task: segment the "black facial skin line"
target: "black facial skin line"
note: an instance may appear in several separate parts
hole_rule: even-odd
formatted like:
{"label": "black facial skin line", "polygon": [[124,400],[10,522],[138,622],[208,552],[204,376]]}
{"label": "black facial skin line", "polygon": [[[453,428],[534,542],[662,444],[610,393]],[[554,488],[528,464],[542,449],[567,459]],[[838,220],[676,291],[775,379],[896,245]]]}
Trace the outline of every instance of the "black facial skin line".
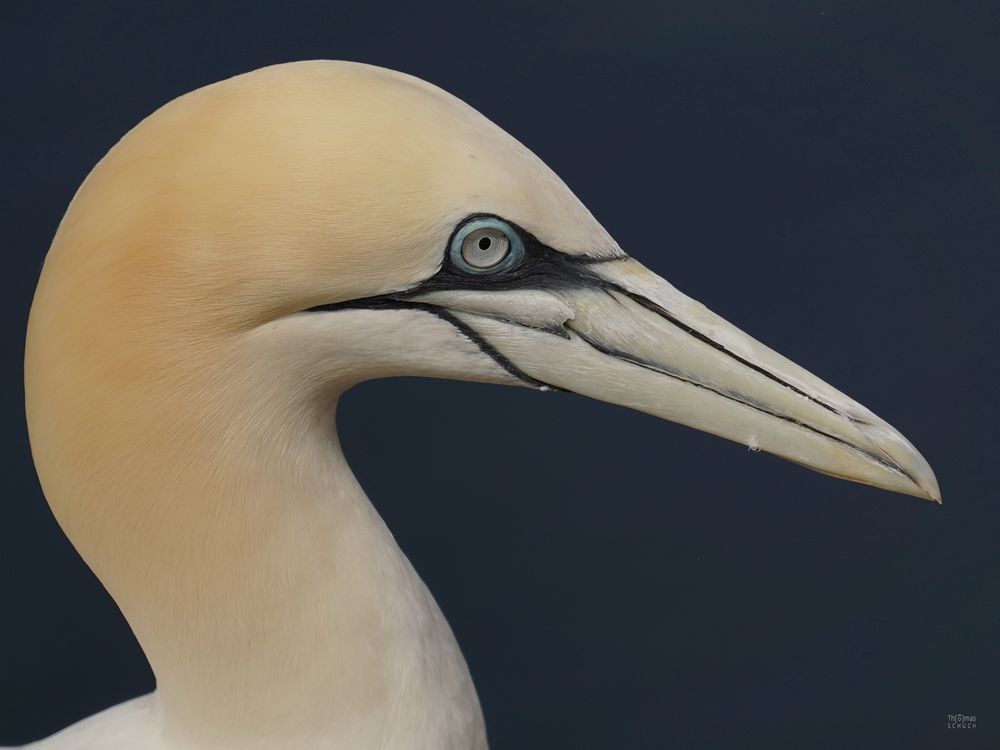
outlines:
{"label": "black facial skin line", "polygon": [[471,341],[479,347],[481,351],[491,357],[497,364],[514,377],[535,388],[550,390],[561,390],[528,375],[511,362],[475,330],[448,311],[439,307],[431,312],[452,325]]}
{"label": "black facial skin line", "polygon": [[561,392],[561,389],[538,380],[523,372],[473,329],[447,310],[439,306],[423,303],[397,299],[390,295],[364,298],[347,302],[313,307],[304,312],[326,312],[351,309],[418,310],[431,314],[450,324],[473,343],[485,354],[491,358],[510,375],[531,387]]}
{"label": "black facial skin line", "polygon": [[[565,254],[544,244],[533,235],[512,222],[489,213],[478,213],[465,217],[454,229],[447,243],[441,268],[432,276],[414,287],[380,296],[359,299],[309,308],[306,312],[325,311],[355,307],[371,307],[371,301],[403,301],[432,291],[451,290],[505,291],[515,289],[555,290],[586,286],[605,288],[610,283],[588,269],[587,265],[629,259],[626,255],[603,257]],[[493,274],[470,275],[455,267],[450,258],[450,247],[457,232],[471,220],[493,218],[507,223],[518,233],[524,244],[525,256],[518,265]]]}
{"label": "black facial skin line", "polygon": [[[345,309],[415,309],[430,313],[451,324],[507,372],[531,387],[559,391],[564,390],[530,377],[518,368],[473,329],[443,307],[412,301],[412,298],[430,291],[451,290],[500,290],[523,289],[554,290],[590,285],[595,286],[607,283],[584,267],[588,264],[628,258],[624,255],[605,258],[590,256],[572,256],[559,252],[539,241],[535,236],[513,223],[492,214],[478,213],[466,217],[456,225],[446,245],[442,267],[436,274],[413,288],[389,294],[312,307],[305,312],[328,312]],[[510,225],[519,235],[524,243],[525,255],[521,263],[494,275],[468,275],[457,269],[451,261],[450,248],[456,233],[469,221],[483,218],[499,219]],[[538,328],[548,333],[568,338],[567,332]],[[524,325],[508,319],[508,323]]]}
{"label": "black facial skin line", "polygon": [[[430,278],[410,289],[390,294],[309,308],[306,312],[318,312],[357,308],[370,309],[415,309],[430,313],[451,324],[507,372],[529,386],[557,391],[565,390],[533,378],[519,369],[472,328],[446,309],[432,304],[416,302],[411,299],[431,291],[458,290],[502,291],[516,289],[555,290],[588,287],[623,295],[690,335],[742,364],[827,410],[852,422],[866,424],[862,420],[843,414],[836,409],[760,366],[731,351],[705,334],[681,321],[660,305],[596,274],[586,267],[593,264],[629,259],[627,255],[604,257],[566,254],[544,244],[533,235],[510,221],[489,213],[478,213],[468,216],[457,224],[448,240],[441,269]],[[469,221],[483,218],[499,219],[510,225],[520,236],[524,244],[524,259],[518,265],[492,275],[471,275],[464,273],[451,262],[450,249],[456,233]],[[875,461],[913,479],[902,467],[889,459],[870,453],[828,433],[708,386],[663,370],[626,354],[603,347],[574,329],[574,333],[593,348],[605,354],[709,390],[779,419],[791,422],[850,448]],[[565,330],[535,329],[568,338]],[[507,319],[508,324],[523,325],[517,321]]]}

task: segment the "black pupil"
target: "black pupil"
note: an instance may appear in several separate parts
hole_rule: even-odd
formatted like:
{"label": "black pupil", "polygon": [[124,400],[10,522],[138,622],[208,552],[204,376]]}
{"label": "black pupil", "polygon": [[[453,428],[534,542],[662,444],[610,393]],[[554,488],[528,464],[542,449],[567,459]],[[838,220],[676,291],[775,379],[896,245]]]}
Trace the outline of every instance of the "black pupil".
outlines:
{"label": "black pupil", "polygon": [[482,237],[478,242],[478,248],[485,251],[491,247],[492,241],[489,237]]}

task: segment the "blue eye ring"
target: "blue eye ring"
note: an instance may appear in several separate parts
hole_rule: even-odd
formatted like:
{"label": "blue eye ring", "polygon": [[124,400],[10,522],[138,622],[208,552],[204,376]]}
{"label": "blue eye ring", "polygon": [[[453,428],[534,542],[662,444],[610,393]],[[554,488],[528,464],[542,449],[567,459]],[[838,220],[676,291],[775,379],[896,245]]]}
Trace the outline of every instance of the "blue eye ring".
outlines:
{"label": "blue eye ring", "polygon": [[[471,219],[460,226],[451,239],[449,254],[452,264],[464,273],[479,276],[496,274],[515,266],[523,259],[525,250],[523,240],[515,229],[508,223],[498,218],[488,216]],[[506,243],[506,252],[494,262],[489,262],[491,253],[497,254],[502,248],[504,239]]]}

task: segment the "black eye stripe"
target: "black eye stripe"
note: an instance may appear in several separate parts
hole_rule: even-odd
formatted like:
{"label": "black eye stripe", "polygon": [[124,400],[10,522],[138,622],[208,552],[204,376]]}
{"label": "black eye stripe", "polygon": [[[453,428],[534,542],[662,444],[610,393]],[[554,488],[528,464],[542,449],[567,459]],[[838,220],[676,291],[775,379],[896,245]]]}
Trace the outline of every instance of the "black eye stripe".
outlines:
{"label": "black eye stripe", "polygon": [[[607,257],[563,253],[543,243],[532,234],[515,223],[492,214],[471,214],[460,222],[450,236],[444,248],[442,266],[437,273],[413,287],[382,295],[317,305],[305,312],[320,312],[356,308],[385,308],[414,306],[406,300],[431,291],[458,290],[494,290],[501,291],[517,289],[553,290],[575,288],[585,285],[601,288],[609,287],[609,282],[591,271],[588,266],[595,264],[626,260],[629,256],[623,254]],[[503,221],[517,233],[524,245],[524,256],[520,263],[515,266],[494,274],[468,275],[454,268],[450,258],[450,250],[457,232],[472,219],[489,217]]]}
{"label": "black eye stripe", "polygon": [[[545,244],[514,222],[492,214],[484,213],[469,215],[459,223],[449,238],[445,248],[442,268],[434,275],[417,286],[394,295],[401,299],[436,290],[466,290],[555,289],[575,287],[585,283],[601,285],[605,282],[585,266],[594,263],[617,259],[578,255],[568,255]],[[452,260],[451,249],[459,232],[472,221],[481,219],[493,219],[508,225],[517,235],[525,248],[520,262],[495,273],[472,275],[463,272]]]}

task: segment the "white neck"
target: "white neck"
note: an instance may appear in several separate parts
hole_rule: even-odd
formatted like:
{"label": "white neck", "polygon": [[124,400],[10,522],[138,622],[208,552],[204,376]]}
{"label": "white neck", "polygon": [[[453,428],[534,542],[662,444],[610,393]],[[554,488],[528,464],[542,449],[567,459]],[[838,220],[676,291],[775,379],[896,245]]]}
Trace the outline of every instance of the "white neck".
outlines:
{"label": "white neck", "polygon": [[[334,427],[336,396],[298,397],[262,391],[267,375],[250,375],[184,407],[174,403],[171,414],[144,413],[143,424],[158,426],[111,451],[130,450],[146,460],[135,472],[109,461],[107,473],[114,482],[92,481],[99,490],[53,505],[75,543],[119,604],[147,655],[157,679],[157,704],[164,737],[173,745],[188,747],[352,748],[479,750],[487,747],[483,719],[465,661],[440,610],[358,484],[344,458]],[[45,488],[51,500],[63,494],[58,486]]]}

